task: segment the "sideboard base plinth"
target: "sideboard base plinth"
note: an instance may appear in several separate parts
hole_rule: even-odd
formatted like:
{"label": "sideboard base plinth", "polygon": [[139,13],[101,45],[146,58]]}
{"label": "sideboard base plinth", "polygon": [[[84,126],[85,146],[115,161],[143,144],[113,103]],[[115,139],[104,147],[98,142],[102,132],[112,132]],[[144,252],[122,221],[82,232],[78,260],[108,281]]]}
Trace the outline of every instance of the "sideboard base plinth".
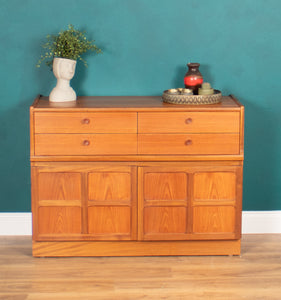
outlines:
{"label": "sideboard base plinth", "polygon": [[64,257],[87,256],[170,256],[175,255],[179,256],[196,255],[240,255],[241,244],[241,240],[213,240],[211,241],[174,241],[170,242],[164,241],[142,242],[134,241],[108,242],[104,241],[100,242],[93,241],[61,242],[33,242],[33,256],[38,257]]}

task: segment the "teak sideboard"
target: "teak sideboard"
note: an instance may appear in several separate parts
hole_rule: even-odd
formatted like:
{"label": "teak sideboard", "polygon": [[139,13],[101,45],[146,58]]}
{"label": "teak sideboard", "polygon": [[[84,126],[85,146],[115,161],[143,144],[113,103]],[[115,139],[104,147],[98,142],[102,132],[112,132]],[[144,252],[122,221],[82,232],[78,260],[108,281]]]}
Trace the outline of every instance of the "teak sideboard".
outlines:
{"label": "teak sideboard", "polygon": [[221,103],[209,105],[178,105],[163,103],[160,97],[129,96],[101,97],[79,97],[77,102],[61,103],[50,103],[47,98],[39,96],[30,108],[30,137],[32,193],[33,239],[33,256],[139,256],[162,255],[240,255],[243,162],[244,156],[244,107],[232,96],[224,96]]}

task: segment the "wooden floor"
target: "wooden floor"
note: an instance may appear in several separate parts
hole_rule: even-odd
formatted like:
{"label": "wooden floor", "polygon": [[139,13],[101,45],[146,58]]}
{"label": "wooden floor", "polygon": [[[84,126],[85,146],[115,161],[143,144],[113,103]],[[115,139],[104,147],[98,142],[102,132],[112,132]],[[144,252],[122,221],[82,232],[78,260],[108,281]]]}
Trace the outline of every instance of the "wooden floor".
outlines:
{"label": "wooden floor", "polygon": [[133,257],[75,258],[32,258],[31,253],[31,237],[0,237],[0,299],[13,299],[17,300],[26,299],[47,300],[56,299],[116,299],[120,300],[133,299],[189,299],[281,299],[281,234],[271,235],[244,235],[242,241],[242,252],[241,256],[175,257]]}

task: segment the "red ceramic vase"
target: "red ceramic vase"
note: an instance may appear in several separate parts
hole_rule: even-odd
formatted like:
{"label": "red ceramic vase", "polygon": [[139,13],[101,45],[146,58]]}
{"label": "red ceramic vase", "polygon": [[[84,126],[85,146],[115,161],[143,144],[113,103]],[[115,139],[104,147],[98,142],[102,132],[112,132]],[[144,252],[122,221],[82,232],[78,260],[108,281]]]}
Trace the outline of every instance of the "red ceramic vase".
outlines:
{"label": "red ceramic vase", "polygon": [[188,63],[187,65],[189,69],[184,78],[184,80],[185,88],[190,89],[193,91],[193,94],[198,94],[198,88],[201,87],[201,86],[203,82],[203,77],[199,70],[200,63]]}

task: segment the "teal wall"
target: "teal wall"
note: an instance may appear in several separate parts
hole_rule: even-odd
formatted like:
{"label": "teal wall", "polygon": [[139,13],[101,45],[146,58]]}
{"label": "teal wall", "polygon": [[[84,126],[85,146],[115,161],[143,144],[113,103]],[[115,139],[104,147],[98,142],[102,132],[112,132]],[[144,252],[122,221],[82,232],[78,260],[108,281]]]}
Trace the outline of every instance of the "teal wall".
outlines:
{"label": "teal wall", "polygon": [[42,51],[40,47],[48,33],[56,33],[70,23],[81,29],[87,30],[89,37],[95,39],[98,46],[103,48],[103,55],[86,57],[90,67],[86,68],[79,64],[72,85],[79,95],[159,95],[167,88],[180,87],[189,61],[200,62],[204,78],[226,94],[234,94],[245,106],[246,113],[245,134],[244,203],[243,210],[281,210],[281,72],[281,20],[280,16],[281,1],[277,0],[90,0],[0,0],[0,96],[0,212],[30,212],[29,130],[29,107],[38,93],[48,95],[55,83],[54,75],[44,66],[38,70],[35,65]]}

